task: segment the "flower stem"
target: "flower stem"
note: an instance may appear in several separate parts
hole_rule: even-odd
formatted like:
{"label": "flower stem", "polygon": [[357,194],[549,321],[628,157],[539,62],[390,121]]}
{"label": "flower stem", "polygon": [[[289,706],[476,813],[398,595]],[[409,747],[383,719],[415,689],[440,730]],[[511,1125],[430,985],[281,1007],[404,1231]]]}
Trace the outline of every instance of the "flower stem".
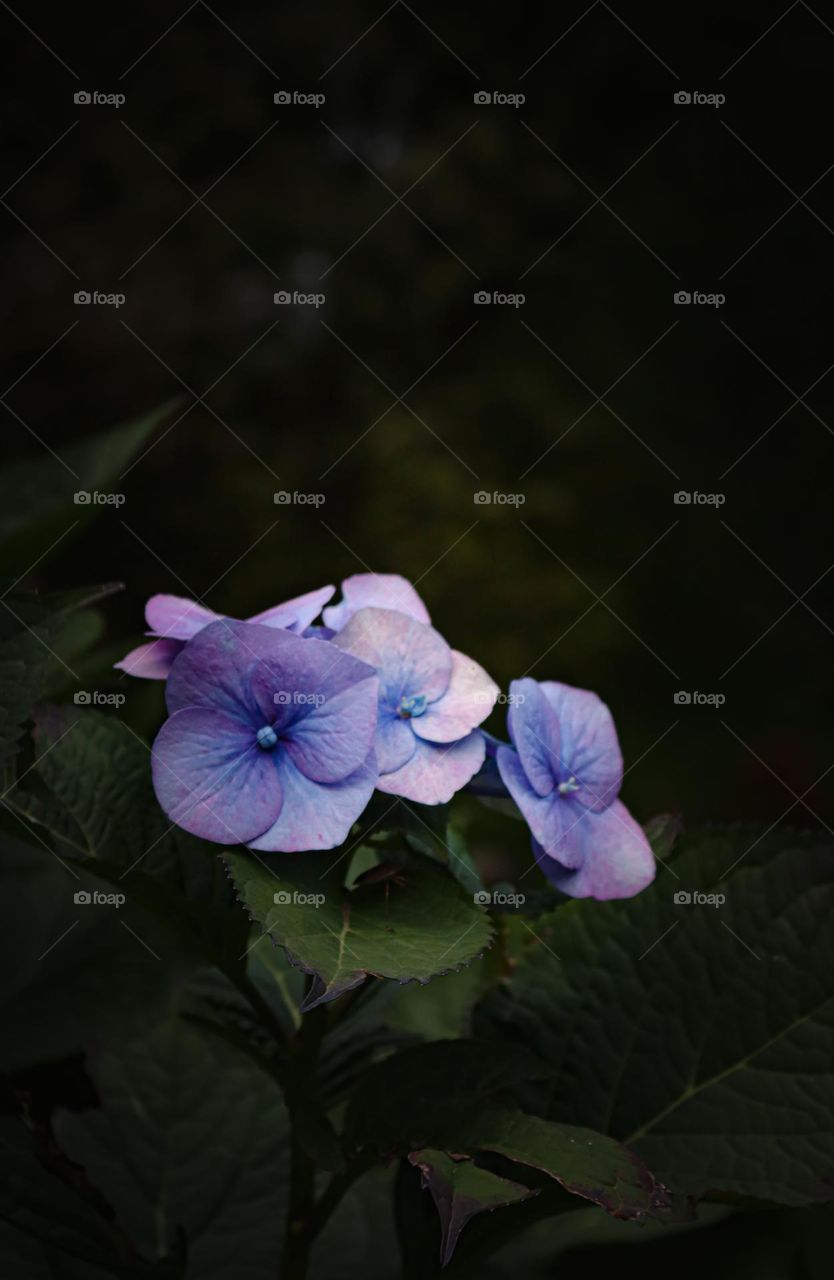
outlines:
{"label": "flower stem", "polygon": [[[301,1142],[294,1121],[290,1145],[290,1183],[281,1273],[282,1280],[306,1280],[312,1246],[317,1228],[315,1220],[315,1165]],[[289,1068],[291,1080],[300,1084],[315,1077],[320,1047],[326,1024],[327,1010],[319,1005],[304,1016],[292,1047]]]}

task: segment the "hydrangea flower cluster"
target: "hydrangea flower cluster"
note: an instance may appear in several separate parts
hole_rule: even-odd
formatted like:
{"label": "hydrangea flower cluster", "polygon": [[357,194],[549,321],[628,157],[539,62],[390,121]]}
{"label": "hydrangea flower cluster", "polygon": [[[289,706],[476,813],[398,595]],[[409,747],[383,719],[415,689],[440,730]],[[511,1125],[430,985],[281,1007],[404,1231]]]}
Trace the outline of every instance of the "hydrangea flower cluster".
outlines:
{"label": "hydrangea flower cluster", "polygon": [[446,644],[413,586],[397,574],[359,574],[343,581],[341,602],[329,606],[335,587],[312,591],[241,622],[212,612],[195,601],[167,595],[152,596],[145,610],[150,639],[115,665],[130,675],[165,680],[168,716],[153,745],[152,772],[158,801],[173,822],[203,839],[271,853],[331,848],[343,843],[375,790],[422,804],[445,804],[463,787],[511,796],[530,827],[535,856],[546,876],[568,896],[610,898],[635,895],[654,878],[654,859],[644,833],[619,800],[623,763],[611,714],[595,693],[525,678],[511,683],[508,744],[499,742],[479,728],[499,699],[499,688],[479,664]]}

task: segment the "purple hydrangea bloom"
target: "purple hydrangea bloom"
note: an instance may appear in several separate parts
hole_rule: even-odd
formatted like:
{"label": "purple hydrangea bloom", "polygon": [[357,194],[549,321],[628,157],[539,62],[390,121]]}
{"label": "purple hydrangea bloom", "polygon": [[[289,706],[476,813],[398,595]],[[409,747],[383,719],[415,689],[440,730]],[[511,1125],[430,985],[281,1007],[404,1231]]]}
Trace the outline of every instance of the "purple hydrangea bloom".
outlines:
{"label": "purple hydrangea bloom", "polygon": [[323,610],[324,625],[334,633],[340,631],[358,610],[368,607],[392,610],[406,615],[421,623],[429,624],[431,620],[427,609],[411,583],[398,574],[379,574],[369,573],[353,575],[342,582],[342,601]]}
{"label": "purple hydrangea bloom", "polygon": [[370,666],[322,641],[302,638],[287,631],[257,624],[220,620],[201,629],[174,661],[165,690],[170,715],[155,740],[152,756],[153,782],[160,804],[173,822],[203,839],[229,844],[241,843],[260,851],[293,851],[330,848],[342,843],[372,794],[377,778],[374,744],[379,680]]}
{"label": "purple hydrangea bloom", "polygon": [[[167,594],[156,594],[146,603],[145,616],[152,642],[136,647],[114,666],[128,674],[149,679],[167,679],[174,660],[190,640],[211,623],[226,617],[210,610],[190,599]],[[251,617],[246,621],[269,627],[285,629],[296,634],[302,634],[336,592],[332,585],[299,596]]]}
{"label": "purple hydrangea bloom", "polygon": [[448,802],[474,775],[483,763],[485,748],[483,736],[476,728],[491,712],[500,690],[478,663],[451,649],[432,627],[391,609],[365,608],[357,611],[330,644],[370,664],[379,674],[379,716],[375,743],[380,775],[377,789],[428,805]]}
{"label": "purple hydrangea bloom", "polygon": [[604,899],[634,896],[654,879],[655,861],[644,833],[618,798],[623,776],[622,757],[611,713],[596,694],[559,683],[524,679],[512,682],[508,726],[514,748],[503,744],[497,751],[498,768],[505,785],[530,826],[535,854],[543,871],[556,886],[570,896]]}

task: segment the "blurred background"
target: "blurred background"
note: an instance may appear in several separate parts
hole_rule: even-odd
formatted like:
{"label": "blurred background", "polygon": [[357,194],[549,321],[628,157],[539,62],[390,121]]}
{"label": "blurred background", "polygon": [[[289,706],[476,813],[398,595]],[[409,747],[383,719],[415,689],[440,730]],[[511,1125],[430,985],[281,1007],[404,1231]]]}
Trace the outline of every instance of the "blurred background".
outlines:
{"label": "blurred background", "polygon": [[[106,605],[108,662],[138,639],[145,598],[158,590],[192,596],[237,617],[364,569],[401,572],[417,584],[439,629],[503,684],[525,673],[597,689],[614,710],[629,770],[623,796],[641,819],[674,808],[688,821],[753,818],[807,825],[832,821],[831,692],[832,281],[834,194],[829,120],[834,26],[829,6],[569,2],[556,5],[260,4],[228,0],[58,7],[36,1],[0,17],[11,59],[5,73],[3,444],[8,463],[53,465],[69,496],[55,532],[8,569],[43,590],[118,578],[127,590]],[[80,485],[61,463],[79,439],[179,398],[111,490],[126,499],[88,526],[69,498]],[[127,682],[125,716],[148,731],[161,712],[160,689]],[[77,305],[79,290],[125,298]],[[675,701],[678,692],[720,695],[705,703]],[[124,95],[123,101],[76,101],[75,94]],[[677,503],[674,495],[699,493],[713,501]]]}

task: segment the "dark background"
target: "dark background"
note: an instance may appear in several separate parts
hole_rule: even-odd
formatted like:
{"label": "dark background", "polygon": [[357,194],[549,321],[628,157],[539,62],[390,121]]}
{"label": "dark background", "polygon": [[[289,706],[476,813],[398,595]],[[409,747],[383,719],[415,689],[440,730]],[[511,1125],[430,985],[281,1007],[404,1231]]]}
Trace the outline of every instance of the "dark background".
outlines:
{"label": "dark background", "polygon": [[[216,610],[242,616],[367,567],[417,580],[438,628],[502,682],[526,673],[596,688],[614,709],[630,771],[623,795],[639,817],[679,808],[688,821],[719,817],[831,823],[831,395],[831,283],[834,176],[830,126],[834,15],[825,3],[476,5],[183,3],[30,5],[0,14],[3,41],[12,54],[5,72],[5,265],[2,440],[8,458],[36,457],[183,394],[166,431],[116,486],[126,502],[17,569],[42,589],[120,578],[128,590],[108,605],[108,643],[128,645],[142,629],[143,600],[158,589],[198,596]],[[148,721],[160,691],[127,683],[126,716]],[[78,288],[126,294],[122,308],[73,305]],[[276,289],[324,292],[322,307],[273,304]],[[677,689],[724,694],[723,708],[674,705]],[[474,305],[476,289],[525,294],[523,307]],[[725,294],[724,306],[675,306],[676,290]],[[126,94],[123,107],[74,104],[77,90]],[[323,506],[274,505],[275,490],[324,494]],[[674,505],[676,490],[724,494],[723,506]],[[322,106],[273,104],[277,90],[326,94]],[[475,104],[477,90],[525,94],[523,106]],[[725,94],[723,106],[675,104],[676,91]],[[524,495],[523,506],[474,503],[477,490]]]}

